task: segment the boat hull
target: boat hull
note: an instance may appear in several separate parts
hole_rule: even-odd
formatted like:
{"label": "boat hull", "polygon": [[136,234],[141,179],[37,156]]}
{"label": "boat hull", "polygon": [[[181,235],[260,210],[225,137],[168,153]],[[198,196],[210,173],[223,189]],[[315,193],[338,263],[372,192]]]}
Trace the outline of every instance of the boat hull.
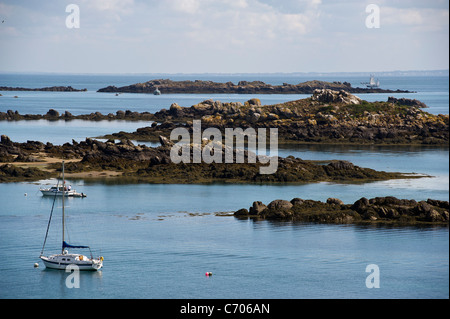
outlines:
{"label": "boat hull", "polygon": [[[46,189],[40,189],[40,190],[44,197],[45,196],[63,196],[63,192],[61,191],[57,191]],[[86,195],[82,193],[78,193],[75,191],[68,191],[64,192],[65,197],[86,197]]]}
{"label": "boat hull", "polygon": [[40,257],[44,264],[46,268],[53,269],[61,270],[65,270],[69,266],[76,266],[79,270],[88,271],[95,271],[101,269],[103,265],[102,259],[96,259],[92,260],[90,259],[82,261],[83,260],[79,260],[63,261],[60,254],[57,256],[51,256],[47,257],[43,256]]}

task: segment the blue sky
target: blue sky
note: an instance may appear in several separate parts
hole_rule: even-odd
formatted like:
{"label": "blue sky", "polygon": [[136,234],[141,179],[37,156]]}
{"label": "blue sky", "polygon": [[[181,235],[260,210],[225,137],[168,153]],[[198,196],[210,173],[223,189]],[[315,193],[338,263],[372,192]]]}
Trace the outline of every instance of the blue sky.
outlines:
{"label": "blue sky", "polygon": [[[449,4],[447,0],[418,1],[358,0],[329,1],[323,0],[138,0],[0,1],[0,35],[0,72],[128,73],[260,73],[283,72],[375,72],[399,70],[432,70],[449,68]],[[80,9],[80,28],[67,29],[65,21],[68,14],[65,7],[75,3]],[[368,15],[365,8],[369,4],[376,4],[380,9],[380,28],[367,28],[365,22]]]}

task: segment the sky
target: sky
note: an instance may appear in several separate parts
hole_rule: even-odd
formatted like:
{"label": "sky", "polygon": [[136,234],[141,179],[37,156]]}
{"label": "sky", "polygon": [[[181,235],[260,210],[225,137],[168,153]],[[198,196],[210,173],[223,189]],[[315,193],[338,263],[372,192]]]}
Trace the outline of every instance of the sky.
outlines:
{"label": "sky", "polygon": [[[445,0],[418,1],[408,0],[237,0],[53,0],[0,0],[0,72],[112,73],[266,73],[287,72],[378,72],[400,70],[449,70],[449,2]],[[74,12],[65,8],[72,3],[79,8],[79,20],[74,19]],[[376,25],[376,10],[365,10],[371,4],[376,4],[380,24]],[[71,27],[75,21],[79,21],[79,28]]]}

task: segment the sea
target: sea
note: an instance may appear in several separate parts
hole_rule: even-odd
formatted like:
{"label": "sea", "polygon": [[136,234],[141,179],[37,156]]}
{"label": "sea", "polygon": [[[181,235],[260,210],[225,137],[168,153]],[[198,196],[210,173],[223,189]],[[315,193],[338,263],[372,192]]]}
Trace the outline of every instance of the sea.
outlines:
{"label": "sea", "polygon": [[[268,204],[271,200],[299,198],[325,201],[330,197],[338,198],[347,203],[352,203],[362,197],[394,196],[399,198],[421,200],[434,199],[449,200],[449,148],[432,146],[283,145],[279,145],[279,156],[293,156],[309,160],[348,160],[356,165],[379,170],[423,174],[427,177],[364,183],[322,183],[265,185],[255,184],[211,184],[205,185],[124,183],[107,180],[67,180],[72,187],[88,196],[84,198],[70,198],[65,202],[66,224],[66,240],[75,245],[89,245],[94,255],[104,256],[104,267],[99,271],[78,273],[78,287],[72,283],[74,273],[46,269],[39,257],[42,249],[50,215],[54,206],[44,254],[58,253],[61,248],[61,200],[43,197],[39,189],[55,185],[55,180],[0,184],[0,299],[249,299],[253,300],[286,299],[449,299],[449,226],[344,225],[237,219],[230,214],[237,209],[250,207],[255,200]],[[174,103],[189,107],[206,99],[243,102],[256,97],[264,104],[274,104],[304,98],[310,95],[166,94],[124,94],[96,93],[98,89],[110,85],[121,86],[161,78],[176,80],[249,81],[257,80],[272,84],[295,83],[313,80],[350,82],[355,87],[368,80],[368,76],[291,74],[141,74],[137,75],[35,74],[0,74],[0,86],[37,88],[51,86],[71,86],[78,89],[86,88],[87,92],[44,92],[0,91],[0,111],[12,110],[24,114],[42,114],[53,108],[61,113],[67,110],[75,115],[99,111],[104,114],[125,110],[155,112]],[[152,123],[143,121],[36,121],[0,121],[0,132],[17,142],[35,140],[59,145],[121,131],[131,132]],[[449,114],[449,76],[391,75],[379,78],[382,88],[410,90],[416,93],[370,94],[357,95],[368,101],[386,101],[388,96],[412,98],[425,102],[431,114]]]}

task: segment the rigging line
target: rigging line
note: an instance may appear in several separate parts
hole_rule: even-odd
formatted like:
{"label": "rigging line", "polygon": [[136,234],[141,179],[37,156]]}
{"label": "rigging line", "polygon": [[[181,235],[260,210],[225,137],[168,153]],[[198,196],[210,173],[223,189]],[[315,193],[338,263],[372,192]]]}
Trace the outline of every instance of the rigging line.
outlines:
{"label": "rigging line", "polygon": [[[65,239],[66,237],[65,241],[68,243],[71,243],[71,237],[69,231],[69,229],[67,225],[69,223],[65,223]],[[65,213],[66,217],[64,218],[68,219],[68,217],[70,218],[67,213],[67,212]]]}
{"label": "rigging line", "polygon": [[58,180],[56,188],[57,191],[55,193],[52,206],[50,215],[47,228],[45,237],[41,252],[40,256],[44,255],[43,254],[43,253],[47,238],[50,225],[52,217],[52,215],[54,208],[55,203],[57,195],[57,192],[59,188],[59,180]]}

